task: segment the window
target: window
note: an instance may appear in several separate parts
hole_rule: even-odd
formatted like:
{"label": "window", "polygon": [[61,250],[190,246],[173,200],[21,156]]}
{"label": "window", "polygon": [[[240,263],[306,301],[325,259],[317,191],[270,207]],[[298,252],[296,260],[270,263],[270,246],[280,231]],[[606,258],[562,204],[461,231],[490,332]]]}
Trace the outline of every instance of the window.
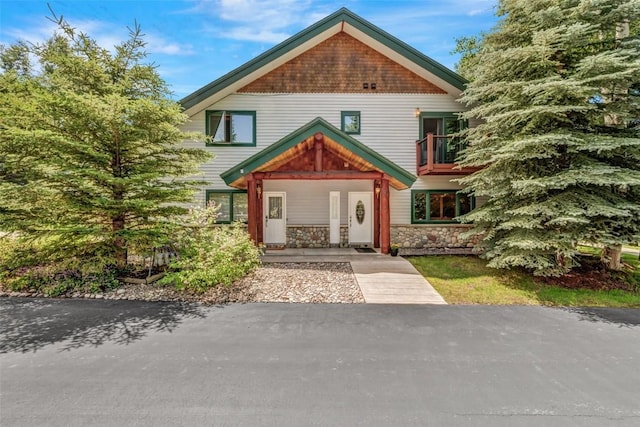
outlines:
{"label": "window", "polygon": [[412,223],[451,222],[455,222],[454,218],[470,212],[475,206],[475,202],[474,198],[460,192],[447,190],[412,190]]}
{"label": "window", "polygon": [[360,134],[361,126],[360,115],[360,111],[341,111],[341,127],[342,131],[348,134]]}
{"label": "window", "polygon": [[465,129],[468,127],[468,121],[460,119],[457,117],[456,113],[446,112],[424,112],[420,114],[420,133],[419,138],[421,139],[426,137],[428,133],[441,136],[453,134]]}
{"label": "window", "polygon": [[[430,133],[437,137],[434,138],[434,163],[444,163],[442,164],[454,163],[460,150],[464,149],[467,142],[459,137],[448,136],[460,132],[468,127],[468,121],[459,119],[455,113],[447,113],[427,112],[420,115],[420,133],[419,138],[424,139]],[[421,148],[422,152],[420,162],[421,165],[426,164],[427,152],[427,146],[423,144]]]}
{"label": "window", "polygon": [[247,194],[245,191],[237,190],[207,190],[206,195],[206,203],[213,202],[216,206],[220,206],[219,214],[217,220],[218,223],[230,223],[234,221],[247,222],[248,218],[248,203]]}
{"label": "window", "polygon": [[254,111],[206,111],[206,133],[212,140],[206,145],[244,145],[255,146],[256,134],[256,115]]}

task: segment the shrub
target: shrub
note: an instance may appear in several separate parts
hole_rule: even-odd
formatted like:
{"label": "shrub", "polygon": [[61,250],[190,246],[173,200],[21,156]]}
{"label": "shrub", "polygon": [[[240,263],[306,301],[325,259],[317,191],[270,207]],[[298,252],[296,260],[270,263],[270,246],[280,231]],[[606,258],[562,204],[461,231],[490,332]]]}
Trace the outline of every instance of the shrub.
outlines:
{"label": "shrub", "polygon": [[63,262],[53,262],[49,260],[46,253],[49,242],[34,241],[15,235],[6,235],[0,238],[0,285],[8,290],[19,291],[29,290],[42,292],[44,295],[54,297],[73,291],[96,293],[101,292],[118,287],[117,272],[112,266],[107,266],[99,260],[92,262],[72,258]]}
{"label": "shrub", "polygon": [[192,211],[189,222],[183,225],[182,231],[179,233],[177,242],[179,257],[171,263],[171,268],[177,270],[168,273],[164,278],[160,280],[160,284],[170,284],[181,290],[186,290],[201,293],[212,287],[223,285],[227,286],[252,271],[260,265],[259,249],[254,245],[249,235],[241,224],[237,223],[227,226],[214,226],[217,211],[215,207],[209,206],[205,208],[197,208]]}

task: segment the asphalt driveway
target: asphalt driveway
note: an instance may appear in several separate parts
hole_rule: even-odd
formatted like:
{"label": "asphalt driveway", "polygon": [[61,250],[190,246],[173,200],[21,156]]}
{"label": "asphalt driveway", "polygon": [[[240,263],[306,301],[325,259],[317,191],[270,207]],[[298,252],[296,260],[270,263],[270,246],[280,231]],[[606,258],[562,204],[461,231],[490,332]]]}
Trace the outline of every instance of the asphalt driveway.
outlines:
{"label": "asphalt driveway", "polygon": [[640,310],[558,309],[535,307],[247,304],[220,307],[121,301],[0,299],[0,426],[309,426],[640,426]]}

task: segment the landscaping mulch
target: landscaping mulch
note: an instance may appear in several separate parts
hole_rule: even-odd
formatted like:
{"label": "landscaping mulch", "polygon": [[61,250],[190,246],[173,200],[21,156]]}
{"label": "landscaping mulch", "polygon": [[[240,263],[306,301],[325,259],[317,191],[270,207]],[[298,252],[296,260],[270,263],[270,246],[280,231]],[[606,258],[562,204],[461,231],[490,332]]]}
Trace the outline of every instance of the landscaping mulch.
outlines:
{"label": "landscaping mulch", "polygon": [[[627,281],[620,275],[608,270],[601,264],[600,260],[594,257],[585,257],[581,260],[581,266],[569,273],[558,277],[537,278],[544,284],[557,286],[569,289],[582,289],[608,291],[615,290],[620,290],[630,292],[638,291],[638,289]],[[624,263],[623,268],[630,269],[633,267]]]}
{"label": "landscaping mulch", "polygon": [[[364,303],[364,299],[349,263],[270,263],[262,266],[252,273],[229,286],[217,286],[201,294],[179,291],[170,286],[161,286],[156,283],[146,284],[124,284],[116,289],[101,293],[70,292],[57,298],[76,298],[126,300],[199,302],[210,305],[231,303],[268,302],[310,303]],[[45,297],[40,291],[24,291],[16,292],[3,290],[0,284],[0,296],[31,297]]]}

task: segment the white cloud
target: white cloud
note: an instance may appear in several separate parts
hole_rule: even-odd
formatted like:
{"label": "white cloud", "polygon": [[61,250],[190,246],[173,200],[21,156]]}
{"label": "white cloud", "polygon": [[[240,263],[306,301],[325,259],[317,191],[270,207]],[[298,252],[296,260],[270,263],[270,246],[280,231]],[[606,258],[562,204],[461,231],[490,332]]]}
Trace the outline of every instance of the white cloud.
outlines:
{"label": "white cloud", "polygon": [[235,27],[229,31],[225,31],[224,36],[236,40],[271,43],[278,43],[289,37],[290,34],[282,32],[275,32],[270,30],[262,29],[258,31],[252,28],[246,27]]}
{"label": "white cloud", "polygon": [[195,54],[195,50],[191,44],[182,44],[168,41],[161,37],[147,34],[143,38],[147,43],[146,49],[148,53],[153,53],[180,56],[186,56]]}
{"label": "white cloud", "polygon": [[[76,31],[84,33],[96,41],[98,45],[113,52],[115,47],[129,38],[129,30],[124,26],[114,25],[106,21],[90,20],[74,20],[64,18]],[[39,19],[26,28],[7,27],[2,29],[2,39],[9,43],[20,40],[36,44],[44,42],[50,38],[58,29],[57,24],[48,20],[44,23]],[[147,42],[146,51],[152,53],[181,56],[194,54],[194,48],[189,44],[182,44],[167,41],[161,36],[147,33],[143,30],[143,40]]]}
{"label": "white cloud", "polygon": [[299,29],[305,25],[297,25],[309,14],[312,4],[311,0],[218,0],[214,1],[198,0],[188,13],[208,14],[222,21],[226,21],[224,30],[207,30],[213,31],[220,37],[238,40],[271,43],[277,43],[289,37],[293,32],[287,30],[293,27]]}

